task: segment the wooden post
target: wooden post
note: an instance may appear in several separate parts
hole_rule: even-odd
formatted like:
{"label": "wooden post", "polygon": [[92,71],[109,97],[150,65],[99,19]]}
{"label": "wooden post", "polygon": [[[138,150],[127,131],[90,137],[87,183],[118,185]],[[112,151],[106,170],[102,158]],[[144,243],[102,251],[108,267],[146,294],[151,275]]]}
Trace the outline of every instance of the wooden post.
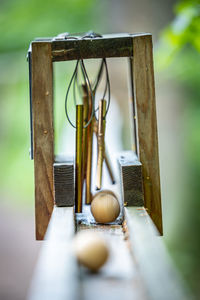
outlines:
{"label": "wooden post", "polygon": [[139,160],[141,161],[143,169],[144,196],[145,206],[150,214],[160,233],[162,234],[162,214],[161,205],[160,182],[159,166],[158,147],[157,126],[155,97],[154,76],[153,64],[152,43],[152,36],[148,33],[147,35],[135,36],[133,38],[133,69],[134,93],[137,109],[138,132],[139,148]]}
{"label": "wooden post", "polygon": [[51,42],[32,42],[32,98],[33,120],[33,140],[34,156],[35,190],[35,211],[36,233],[36,240],[43,240],[47,228],[52,211],[54,202],[53,197],[53,163],[54,159],[53,130],[53,81],[51,51]]}

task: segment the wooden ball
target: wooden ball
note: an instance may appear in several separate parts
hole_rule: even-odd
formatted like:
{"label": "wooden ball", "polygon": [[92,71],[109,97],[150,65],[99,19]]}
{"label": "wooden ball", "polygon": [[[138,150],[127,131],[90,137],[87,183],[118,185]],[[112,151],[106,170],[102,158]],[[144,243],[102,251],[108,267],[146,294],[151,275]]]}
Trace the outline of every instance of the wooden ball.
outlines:
{"label": "wooden ball", "polygon": [[119,215],[120,211],[120,206],[118,201],[114,193],[106,190],[107,191],[102,191],[96,194],[93,199],[91,205],[91,211],[97,223],[107,223],[114,222]]}
{"label": "wooden ball", "polygon": [[90,270],[94,272],[98,271],[103,265],[106,262],[109,255],[109,251],[106,243],[102,236],[98,233],[91,230],[83,230],[76,234],[74,241],[74,251],[77,258],[79,262]]}

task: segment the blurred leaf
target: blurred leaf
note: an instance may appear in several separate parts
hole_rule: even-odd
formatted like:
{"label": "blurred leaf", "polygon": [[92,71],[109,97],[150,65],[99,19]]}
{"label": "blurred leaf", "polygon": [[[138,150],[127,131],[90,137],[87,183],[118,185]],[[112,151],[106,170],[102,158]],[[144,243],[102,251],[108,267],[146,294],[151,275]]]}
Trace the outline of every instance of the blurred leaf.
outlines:
{"label": "blurred leaf", "polygon": [[55,36],[61,32],[78,32],[87,31],[90,29],[96,30],[99,24],[95,14],[96,12],[95,8],[96,4],[96,0],[72,0],[74,1],[59,0],[55,1],[51,0],[44,1],[36,0],[20,0],[16,1],[12,0],[7,4],[0,4],[0,32],[1,36],[0,47],[0,52],[9,51],[13,51],[19,49],[28,47],[28,43],[36,37]]}

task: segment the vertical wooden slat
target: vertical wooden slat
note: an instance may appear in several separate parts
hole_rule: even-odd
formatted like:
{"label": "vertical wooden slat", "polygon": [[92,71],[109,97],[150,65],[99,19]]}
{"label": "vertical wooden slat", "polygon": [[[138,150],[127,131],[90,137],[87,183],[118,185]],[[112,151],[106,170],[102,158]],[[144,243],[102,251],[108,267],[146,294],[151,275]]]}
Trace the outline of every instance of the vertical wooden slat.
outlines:
{"label": "vertical wooden slat", "polygon": [[34,160],[35,186],[35,211],[36,233],[36,239],[39,240],[43,239],[46,231],[53,208],[53,163],[54,157],[53,134],[53,81],[51,51],[51,43],[47,42],[32,42],[32,95],[33,117]]}
{"label": "vertical wooden slat", "polygon": [[152,43],[152,36],[148,34],[145,36],[137,36],[133,38],[133,67],[134,89],[137,111],[138,128],[139,150],[139,157],[143,167],[144,196],[145,206],[150,214],[160,233],[162,234],[162,212],[161,205],[160,182],[159,166],[158,145],[156,111],[155,95],[154,76],[153,64]]}

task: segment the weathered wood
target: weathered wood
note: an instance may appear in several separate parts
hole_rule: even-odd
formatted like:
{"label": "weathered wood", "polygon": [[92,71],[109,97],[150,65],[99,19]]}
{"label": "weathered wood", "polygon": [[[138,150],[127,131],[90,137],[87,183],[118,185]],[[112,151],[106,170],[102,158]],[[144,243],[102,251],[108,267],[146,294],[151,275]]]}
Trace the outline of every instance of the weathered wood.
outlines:
{"label": "weathered wood", "polygon": [[142,165],[141,165],[133,151],[125,151],[121,153],[118,159],[120,174],[121,188],[123,201],[125,206],[143,206],[144,204],[143,180],[142,177]]}
{"label": "weathered wood", "polygon": [[133,259],[129,248],[128,243],[125,239],[124,233],[121,225],[98,225],[93,222],[91,224],[90,214],[87,214],[88,207],[85,207],[83,220],[81,224],[80,217],[77,228],[78,230],[93,230],[101,233],[107,242],[110,254],[108,260],[98,273],[91,273],[80,267],[80,293],[81,295],[80,300],[93,300],[91,299],[100,300],[119,300],[123,299],[130,300],[134,299],[137,300],[147,300],[145,286],[143,285],[143,281],[137,269],[136,263]]}
{"label": "weathered wood", "polygon": [[158,236],[159,234],[150,217],[144,208],[127,207],[125,210],[125,218],[128,228],[128,233],[132,252],[140,273],[143,279],[143,281],[148,293],[148,299],[153,300],[181,300],[192,299],[182,280],[173,265],[162,240],[162,237]]}
{"label": "weathered wood", "polygon": [[45,239],[48,239],[43,244],[35,271],[28,297],[29,300],[39,300],[43,299],[54,300],[78,300],[79,298],[77,284],[78,286],[78,267],[72,252],[71,246],[72,240],[75,230],[74,215],[74,211],[72,207],[54,207],[51,219]]}
{"label": "weathered wood", "polygon": [[117,37],[108,37],[89,39],[70,40],[52,41],[52,53],[53,61],[73,60],[76,59],[100,58],[107,57],[126,57],[132,55],[132,40],[131,36],[127,36]]}
{"label": "weathered wood", "polygon": [[62,161],[58,161],[54,163],[54,190],[55,204],[58,206],[74,206],[75,202],[75,173],[74,175],[75,170],[74,163],[74,159],[69,157]]}
{"label": "weathered wood", "polygon": [[146,36],[138,36],[133,38],[133,68],[134,88],[134,92],[137,108],[138,133],[139,145],[139,159],[142,164],[143,173],[144,195],[145,206],[150,214],[160,233],[162,234],[162,213],[161,204],[160,181],[159,168],[158,145],[157,129],[155,96],[154,77],[153,63],[152,44],[152,38],[150,34]]}
{"label": "weathered wood", "polygon": [[43,243],[42,248],[32,283],[29,295],[29,300],[51,299],[62,300],[66,299],[71,300],[88,300],[92,299],[101,300],[133,299],[152,300],[181,300],[192,299],[172,265],[163,243],[160,237],[156,236],[157,231],[146,211],[143,207],[129,207],[125,208],[125,218],[128,229],[124,235],[125,226],[115,224],[111,225],[99,225],[92,221],[92,217],[89,211],[89,207],[85,206],[82,214],[76,214],[76,222],[77,230],[94,230],[102,233],[107,241],[110,251],[110,256],[107,262],[98,273],[91,273],[86,269],[82,267],[78,267],[71,247],[72,243],[72,239],[75,231],[74,212],[72,207],[55,207],[51,219],[46,236],[47,241]]}
{"label": "weathered wood", "polygon": [[138,36],[151,35],[147,33],[137,33],[135,34],[108,34],[101,37],[83,39],[82,40],[80,36],[78,39],[56,39],[56,38],[52,40],[52,57],[53,61],[77,60],[78,59],[100,58],[109,57],[131,57],[133,50],[132,38]]}
{"label": "weathered wood", "polygon": [[36,238],[39,240],[43,239],[53,208],[53,162],[54,158],[53,133],[53,84],[52,71],[51,48],[51,43],[47,42],[39,43],[41,42],[32,42],[32,98],[33,118],[34,160],[35,182],[35,208],[36,230]]}
{"label": "weathered wood", "polygon": [[134,34],[123,33],[119,34],[106,34],[101,37],[89,38],[84,38],[84,39],[80,36],[76,36],[76,38],[66,38],[62,37],[48,38],[36,38],[33,43],[44,43],[48,42],[52,44],[52,61],[61,61],[83,59],[95,58],[114,57],[132,57],[133,53],[133,44],[132,42],[133,38],[145,36],[151,36],[151,33],[136,33]]}

